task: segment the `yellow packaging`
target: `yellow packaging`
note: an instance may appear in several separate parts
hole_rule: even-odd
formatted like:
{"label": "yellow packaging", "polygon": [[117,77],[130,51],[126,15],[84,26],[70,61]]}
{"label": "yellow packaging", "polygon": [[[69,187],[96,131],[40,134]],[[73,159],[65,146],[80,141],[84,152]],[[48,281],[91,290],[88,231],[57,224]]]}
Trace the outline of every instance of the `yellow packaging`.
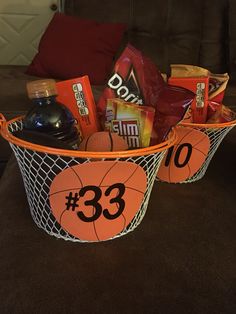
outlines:
{"label": "yellow packaging", "polygon": [[136,105],[132,103],[122,101],[121,99],[113,98],[113,99],[107,99],[106,114],[105,129],[117,133],[124,138],[127,142],[128,146],[132,149],[144,147],[149,147],[150,141],[155,111],[154,108],[147,106],[142,106]]}

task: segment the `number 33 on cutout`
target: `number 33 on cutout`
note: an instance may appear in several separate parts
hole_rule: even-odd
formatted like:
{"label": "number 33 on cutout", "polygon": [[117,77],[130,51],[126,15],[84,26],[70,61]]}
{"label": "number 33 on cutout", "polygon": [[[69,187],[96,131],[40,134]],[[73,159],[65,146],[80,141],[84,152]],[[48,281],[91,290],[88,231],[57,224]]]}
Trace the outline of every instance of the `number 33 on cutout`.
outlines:
{"label": "number 33 on cutout", "polygon": [[178,139],[177,143],[173,146],[169,148],[162,162],[158,171],[157,176],[160,180],[171,183],[175,183],[182,182],[191,177],[200,169],[204,162],[209,152],[210,146],[210,141],[208,136],[202,132],[198,130],[192,128],[184,127],[177,127],[177,133]]}
{"label": "number 33 on cutout", "polygon": [[89,241],[97,241],[106,240],[113,237],[121,232],[128,226],[139,210],[143,200],[147,184],[147,178],[144,170],[138,165],[132,162],[114,161],[96,161],[77,165],[66,169],[59,173],[54,179],[50,187],[49,200],[52,212],[55,218],[62,228],[72,235],[82,240]]}

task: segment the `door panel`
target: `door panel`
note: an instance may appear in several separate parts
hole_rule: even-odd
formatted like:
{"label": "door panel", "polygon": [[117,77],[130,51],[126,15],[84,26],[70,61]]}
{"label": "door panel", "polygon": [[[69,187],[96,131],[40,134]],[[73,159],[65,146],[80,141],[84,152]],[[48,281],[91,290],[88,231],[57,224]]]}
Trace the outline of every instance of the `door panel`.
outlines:
{"label": "door panel", "polygon": [[55,12],[55,6],[51,7],[55,4],[59,11],[61,10],[61,1],[57,0],[15,0],[11,1],[5,0],[1,0],[0,3],[0,64],[23,65],[29,64],[36,53],[39,41],[48,24]]}

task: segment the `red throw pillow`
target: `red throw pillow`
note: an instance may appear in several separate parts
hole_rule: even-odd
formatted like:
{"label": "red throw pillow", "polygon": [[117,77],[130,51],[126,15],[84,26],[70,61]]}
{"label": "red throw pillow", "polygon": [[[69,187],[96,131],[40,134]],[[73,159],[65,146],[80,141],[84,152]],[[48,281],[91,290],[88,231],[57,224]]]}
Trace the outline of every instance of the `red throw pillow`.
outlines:
{"label": "red throw pillow", "polygon": [[120,23],[101,23],[90,20],[81,19],[60,13],[56,13],[49,24],[42,37],[39,44],[38,51],[32,62],[28,67],[26,73],[42,77],[51,77],[57,79],[63,80],[85,75],[89,76],[91,84],[97,85],[104,84],[111,70],[113,59],[121,43],[123,35],[127,25]]}

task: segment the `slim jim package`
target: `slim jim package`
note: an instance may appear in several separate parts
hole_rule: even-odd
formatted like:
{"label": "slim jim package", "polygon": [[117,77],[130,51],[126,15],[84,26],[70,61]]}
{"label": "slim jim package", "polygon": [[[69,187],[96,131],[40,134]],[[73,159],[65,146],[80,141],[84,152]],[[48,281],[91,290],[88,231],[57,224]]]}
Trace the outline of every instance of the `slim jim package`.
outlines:
{"label": "slim jim package", "polygon": [[194,92],[195,96],[191,105],[191,114],[184,118],[185,123],[186,122],[201,123],[205,123],[207,119],[207,111],[209,88],[209,77],[205,76],[207,77],[170,77],[168,81],[169,84],[176,86],[181,86],[190,90]]}
{"label": "slim jim package", "polygon": [[132,149],[144,147],[148,147],[150,143],[151,136],[155,111],[154,108],[146,106],[139,106],[131,103],[125,102],[119,99],[108,99],[107,101],[106,112],[105,129],[118,134],[126,140],[128,147]]}
{"label": "slim jim package", "polygon": [[77,121],[83,138],[92,134],[99,131],[99,125],[97,117],[97,111],[88,76],[84,76],[76,78],[59,82],[57,82],[57,89],[58,93],[57,100],[69,108]]}
{"label": "slim jim package", "polygon": [[171,128],[181,121],[193,100],[194,96],[192,92],[180,87],[174,87],[168,84],[164,81],[163,77],[155,64],[139,50],[128,44],[116,62],[106,86],[98,102],[97,107],[102,124],[104,125],[106,113],[107,99],[119,98],[124,101],[140,106],[152,106],[155,110],[155,114],[151,138],[150,145],[154,145],[160,143],[165,140]]}

